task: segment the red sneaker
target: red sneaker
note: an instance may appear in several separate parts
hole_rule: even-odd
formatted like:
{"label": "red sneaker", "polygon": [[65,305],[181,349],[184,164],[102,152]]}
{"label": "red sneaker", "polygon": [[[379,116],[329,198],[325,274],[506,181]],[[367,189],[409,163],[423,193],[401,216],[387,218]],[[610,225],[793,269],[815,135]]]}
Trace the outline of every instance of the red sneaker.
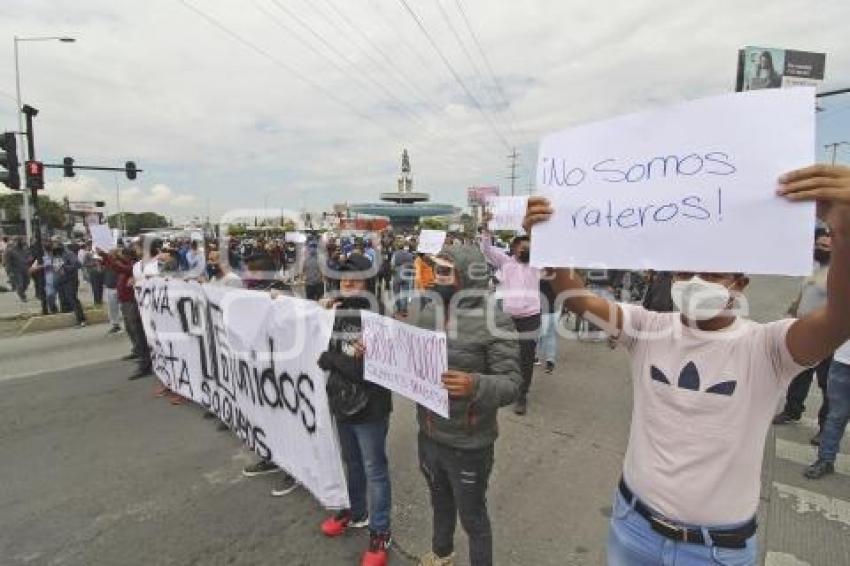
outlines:
{"label": "red sneaker", "polygon": [[391,536],[389,532],[381,533],[371,532],[369,548],[363,555],[361,562],[361,566],[386,566],[388,560],[387,551],[391,543]]}
{"label": "red sneaker", "polygon": [[350,528],[362,528],[368,525],[368,515],[356,520],[352,518],[350,510],[343,510],[325,520],[321,525],[321,529],[323,534],[329,537],[336,537],[345,533]]}

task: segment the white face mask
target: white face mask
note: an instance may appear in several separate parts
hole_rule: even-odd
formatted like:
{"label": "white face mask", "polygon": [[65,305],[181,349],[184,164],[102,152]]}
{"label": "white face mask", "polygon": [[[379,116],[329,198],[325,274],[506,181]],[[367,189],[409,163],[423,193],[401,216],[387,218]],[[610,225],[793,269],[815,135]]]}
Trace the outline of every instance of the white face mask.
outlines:
{"label": "white face mask", "polygon": [[709,282],[695,275],[690,280],[676,281],[672,284],[671,293],[673,302],[679,311],[689,320],[702,321],[713,319],[719,315],[726,309],[731,297],[729,289],[722,284]]}

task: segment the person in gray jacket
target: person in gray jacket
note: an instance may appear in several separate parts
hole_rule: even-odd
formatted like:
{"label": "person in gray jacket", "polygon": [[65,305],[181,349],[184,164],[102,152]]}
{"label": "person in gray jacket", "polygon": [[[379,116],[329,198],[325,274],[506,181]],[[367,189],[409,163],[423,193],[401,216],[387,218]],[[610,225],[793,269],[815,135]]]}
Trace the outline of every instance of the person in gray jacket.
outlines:
{"label": "person in gray jacket", "polygon": [[487,265],[483,255],[475,246],[450,246],[435,257],[435,283],[433,290],[443,301],[435,299],[420,311],[412,312],[411,323],[421,328],[445,331],[447,335],[448,371],[441,376],[450,398],[448,420],[418,405],[419,440],[418,445],[420,466],[429,486],[433,511],[432,549],[419,563],[425,566],[451,566],[454,562],[454,533],[458,514],[469,539],[470,565],[487,566],[492,564],[492,531],[486,504],[486,491],[494,460],[494,444],[498,435],[497,413],[499,408],[512,404],[517,397],[521,383],[518,342],[513,321],[493,303],[487,285]]}

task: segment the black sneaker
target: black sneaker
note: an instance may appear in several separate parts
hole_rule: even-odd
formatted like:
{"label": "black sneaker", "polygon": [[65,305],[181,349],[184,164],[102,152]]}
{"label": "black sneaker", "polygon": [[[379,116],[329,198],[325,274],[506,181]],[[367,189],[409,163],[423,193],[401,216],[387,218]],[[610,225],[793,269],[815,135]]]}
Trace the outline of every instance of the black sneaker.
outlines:
{"label": "black sneaker", "polygon": [[128,377],[128,380],[134,380],[150,376],[152,372],[151,368],[140,368],[134,373]]}
{"label": "black sneaker", "polygon": [[261,460],[256,463],[246,467],[242,472],[243,476],[248,477],[253,477],[283,471],[275,464],[268,460]]}
{"label": "black sneaker", "polygon": [[549,374],[551,374],[554,370],[555,366],[554,362],[550,361],[546,362],[545,372]]}
{"label": "black sneaker", "polygon": [[812,437],[809,441],[811,445],[816,446],[820,446],[821,442],[822,433],[818,432],[817,434]]}
{"label": "black sneaker", "polygon": [[285,473],[280,481],[279,480],[270,493],[274,497],[281,497],[287,495],[295,490],[299,486],[299,482],[293,477],[287,473]]}
{"label": "black sneaker", "polygon": [[794,416],[784,411],[775,416],[772,422],[776,425],[781,425],[799,422],[801,416]]}
{"label": "black sneaker", "polygon": [[818,459],[815,463],[808,467],[804,472],[804,476],[809,479],[819,479],[827,475],[834,473],[834,463],[820,459]]}
{"label": "black sneaker", "polygon": [[525,415],[527,412],[527,400],[525,397],[521,397],[515,402],[514,407],[514,413],[518,415]]}
{"label": "black sneaker", "polygon": [[107,334],[116,334],[121,332],[121,328],[118,326],[116,325],[111,327]]}

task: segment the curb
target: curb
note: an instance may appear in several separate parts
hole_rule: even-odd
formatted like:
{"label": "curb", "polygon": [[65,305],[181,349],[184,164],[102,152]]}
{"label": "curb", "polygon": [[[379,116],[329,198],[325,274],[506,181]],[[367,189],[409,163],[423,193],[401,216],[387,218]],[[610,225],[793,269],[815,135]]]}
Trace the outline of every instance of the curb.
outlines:
{"label": "curb", "polygon": [[[72,328],[76,326],[76,319],[73,313],[58,313],[49,315],[36,315],[32,314],[28,317],[20,320],[26,320],[17,334],[19,336],[32,333],[49,331],[67,328]],[[103,309],[84,309],[87,325],[97,324],[101,324],[108,321],[108,313]]]}

